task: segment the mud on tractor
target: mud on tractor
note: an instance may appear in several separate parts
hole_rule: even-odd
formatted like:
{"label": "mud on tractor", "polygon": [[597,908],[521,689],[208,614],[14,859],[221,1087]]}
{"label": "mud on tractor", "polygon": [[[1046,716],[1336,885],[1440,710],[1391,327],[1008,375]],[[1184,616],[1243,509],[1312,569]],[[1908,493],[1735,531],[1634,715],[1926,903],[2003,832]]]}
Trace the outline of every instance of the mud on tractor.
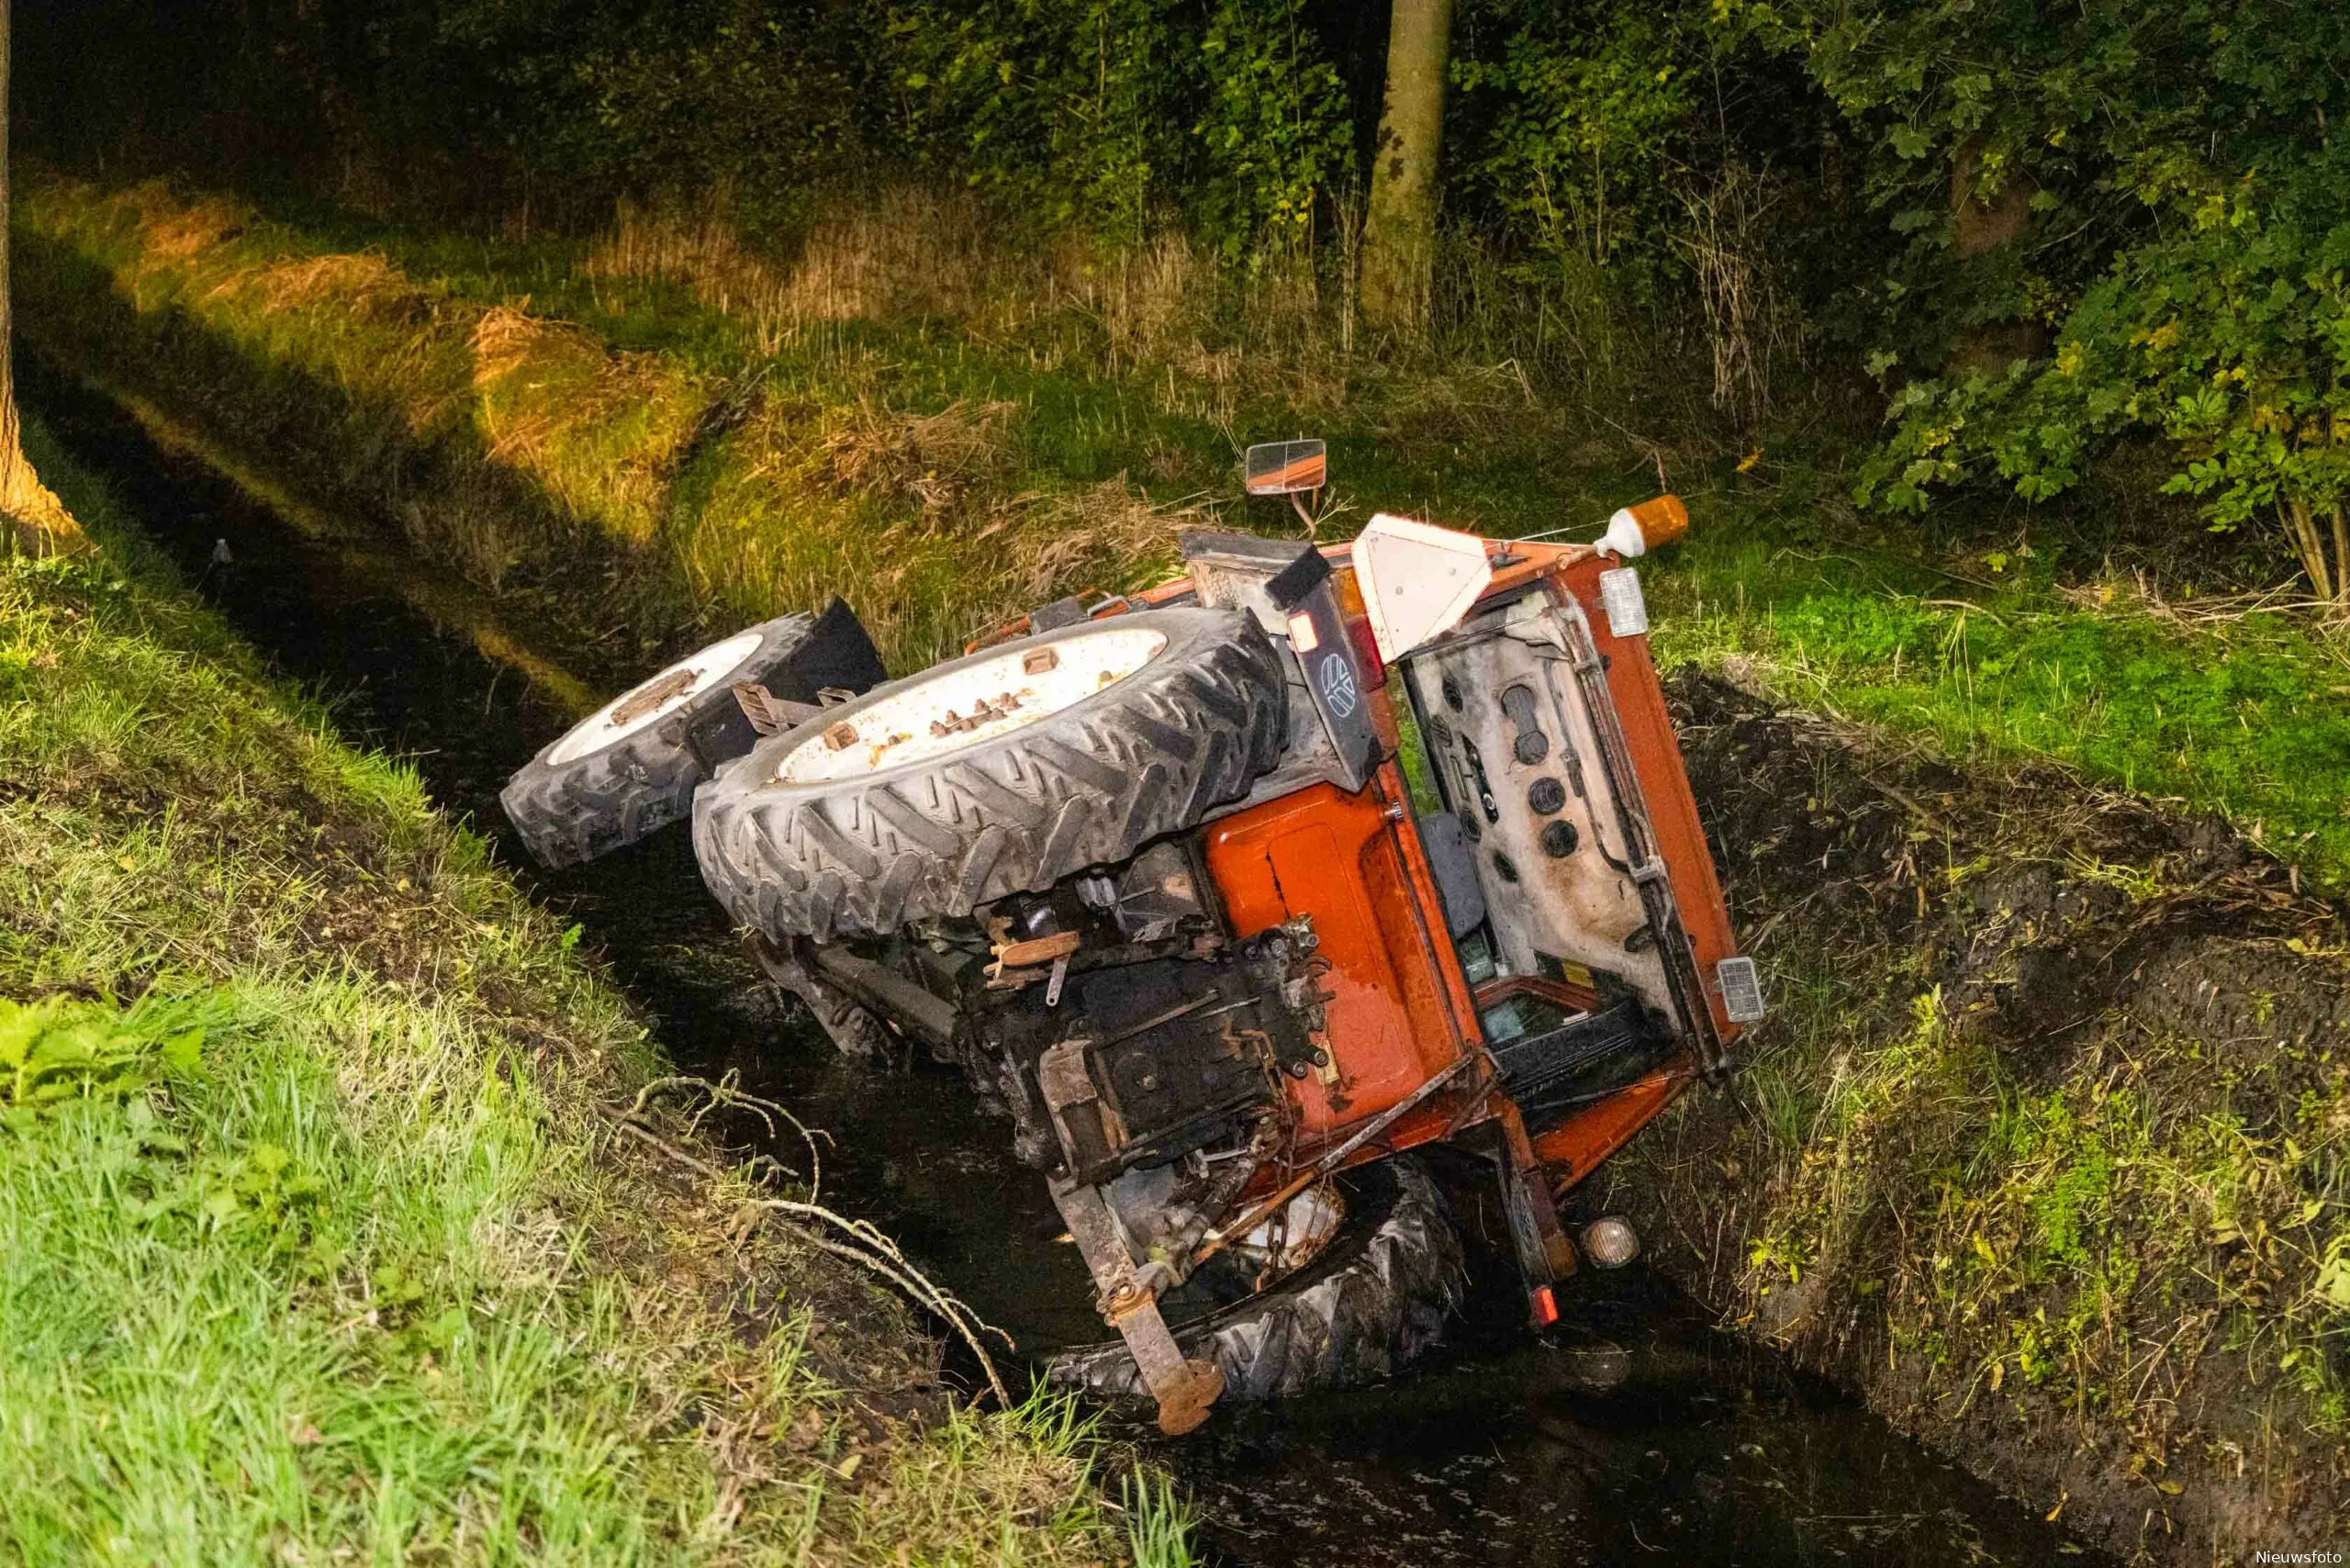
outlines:
{"label": "mud on tractor", "polygon": [[[846,1052],[880,1057],[917,1046],[959,1067],[1051,1192],[1117,1338],[1054,1361],[1057,1381],[1154,1399],[1168,1431],[1197,1426],[1220,1394],[1262,1398],[1382,1375],[1432,1340],[1463,1295],[1462,1246],[1426,1155],[1494,1182],[1534,1326],[1558,1317],[1553,1286],[1580,1263],[1620,1264],[1637,1243],[1622,1221],[1563,1225],[1566,1194],[1693,1082],[1723,1070],[1735,1035],[1762,1012],[1753,964],[1736,949],[1646,639],[1635,557],[1685,530],[1683,504],[1668,495],[1617,512],[1595,543],[1485,540],[1382,514],[1345,545],[1205,531],[1181,536],[1182,575],[1138,595],[1046,604],[944,664],[891,682],[846,606],[756,625],[668,667],[578,724],[511,779],[503,803],[532,852],[554,866],[587,859],[688,816],[700,872],[765,968]],[[1248,490],[1295,498],[1325,483],[1321,442],[1251,448]]]}

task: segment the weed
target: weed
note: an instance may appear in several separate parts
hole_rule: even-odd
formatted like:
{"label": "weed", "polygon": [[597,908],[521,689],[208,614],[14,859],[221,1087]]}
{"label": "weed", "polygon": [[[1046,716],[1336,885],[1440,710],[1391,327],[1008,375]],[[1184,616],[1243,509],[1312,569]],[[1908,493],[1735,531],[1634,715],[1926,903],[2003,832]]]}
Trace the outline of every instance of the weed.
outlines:
{"label": "weed", "polygon": [[1196,1520],[1170,1482],[1137,1470],[1122,1484],[1123,1501],[1129,1518],[1129,1545],[1136,1568],[1181,1568],[1194,1561],[1190,1540]]}

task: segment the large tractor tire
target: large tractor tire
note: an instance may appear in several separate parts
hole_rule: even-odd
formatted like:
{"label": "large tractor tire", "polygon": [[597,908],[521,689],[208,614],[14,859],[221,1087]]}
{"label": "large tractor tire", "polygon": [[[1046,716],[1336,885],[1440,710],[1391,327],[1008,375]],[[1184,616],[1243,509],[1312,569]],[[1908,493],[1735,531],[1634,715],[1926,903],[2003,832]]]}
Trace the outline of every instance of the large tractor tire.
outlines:
{"label": "large tractor tire", "polygon": [[747,751],[758,739],[731,689],[737,683],[759,683],[778,698],[813,703],[821,688],[867,690],[885,675],[866,633],[845,604],[836,599],[822,615],[791,614],[754,626],[678,661],[610,702],[542,750],[501,791],[500,801],[526,849],[550,869],[577,864],[638,841],[689,813],[694,792],[719,767]]}
{"label": "large tractor tire", "polygon": [[978,906],[1017,891],[1043,891],[1083,868],[1125,860],[1149,840],[1195,823],[1213,805],[1237,798],[1279,757],[1284,733],[1286,690],[1275,649],[1245,611],[1186,608],[1136,612],[1069,626],[986,650],[886,686],[759,745],[719,774],[695,799],[693,837],[706,883],[736,921],[773,938],[883,935],[926,917],[966,917]]}
{"label": "large tractor tire", "polygon": [[[1364,1167],[1347,1178],[1347,1215],[1340,1229],[1310,1263],[1263,1291],[1171,1327],[1186,1358],[1212,1361],[1223,1373],[1227,1397],[1269,1399],[1371,1383],[1389,1375],[1433,1345],[1465,1297],[1462,1244],[1440,1192],[1416,1160],[1398,1158]],[[1048,1381],[1113,1397],[1138,1397],[1145,1392],[1133,1356],[1120,1341],[1064,1351],[1047,1366]]]}

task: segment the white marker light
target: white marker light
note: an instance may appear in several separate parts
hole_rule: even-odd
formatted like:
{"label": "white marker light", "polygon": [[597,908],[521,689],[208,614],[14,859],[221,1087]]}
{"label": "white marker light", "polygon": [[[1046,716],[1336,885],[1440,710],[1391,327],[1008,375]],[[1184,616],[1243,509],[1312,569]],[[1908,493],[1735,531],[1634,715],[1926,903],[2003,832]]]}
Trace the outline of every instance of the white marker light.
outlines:
{"label": "white marker light", "polygon": [[1612,514],[1606,531],[1595,545],[1600,551],[1626,559],[1638,557],[1645,554],[1647,547],[1646,535],[1630,508],[1623,508]]}
{"label": "white marker light", "polygon": [[1619,639],[1646,634],[1651,628],[1642,592],[1636,570],[1629,567],[1617,567],[1601,573],[1597,581],[1611,635]]}
{"label": "white marker light", "polygon": [[1755,962],[1748,956],[1722,959],[1717,966],[1717,977],[1727,1016],[1732,1023],[1746,1024],[1761,1021],[1766,1010]]}

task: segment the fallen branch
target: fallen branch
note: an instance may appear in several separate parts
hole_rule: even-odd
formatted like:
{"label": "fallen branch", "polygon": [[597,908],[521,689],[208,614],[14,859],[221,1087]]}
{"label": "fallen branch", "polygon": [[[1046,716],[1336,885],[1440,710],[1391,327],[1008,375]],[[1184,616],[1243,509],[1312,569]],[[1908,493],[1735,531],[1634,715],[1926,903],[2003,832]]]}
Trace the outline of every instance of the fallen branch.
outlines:
{"label": "fallen branch", "polygon": [[[710,1103],[696,1113],[688,1125],[689,1132],[698,1133],[704,1114],[721,1105],[745,1107],[760,1117],[770,1139],[776,1137],[776,1118],[789,1122],[800,1136],[811,1155],[811,1167],[809,1182],[811,1197],[821,1193],[821,1156],[816,1142],[817,1136],[781,1103],[745,1092],[739,1086],[739,1072],[731,1071],[716,1083],[696,1076],[674,1075],[653,1080],[641,1089],[633,1104],[622,1119],[626,1123],[639,1118],[655,1094],[666,1090],[694,1088],[708,1095]],[[753,1157],[754,1167],[763,1161],[789,1173],[789,1167],[765,1154]]]}
{"label": "fallen branch", "polygon": [[[792,1236],[822,1250],[843,1258],[884,1279],[945,1320],[973,1352],[1002,1407],[1009,1409],[1014,1404],[981,1339],[981,1333],[993,1333],[1011,1346],[1011,1338],[978,1318],[965,1304],[930,1282],[884,1234],[866,1221],[851,1219],[818,1204],[755,1195],[746,1200],[747,1206],[785,1218],[782,1225]],[[719,1166],[688,1152],[633,1119],[639,1113],[634,1109],[617,1122],[617,1127],[680,1165],[716,1182],[727,1174]],[[813,1220],[844,1233],[857,1244],[853,1246],[818,1233],[800,1220]]]}

